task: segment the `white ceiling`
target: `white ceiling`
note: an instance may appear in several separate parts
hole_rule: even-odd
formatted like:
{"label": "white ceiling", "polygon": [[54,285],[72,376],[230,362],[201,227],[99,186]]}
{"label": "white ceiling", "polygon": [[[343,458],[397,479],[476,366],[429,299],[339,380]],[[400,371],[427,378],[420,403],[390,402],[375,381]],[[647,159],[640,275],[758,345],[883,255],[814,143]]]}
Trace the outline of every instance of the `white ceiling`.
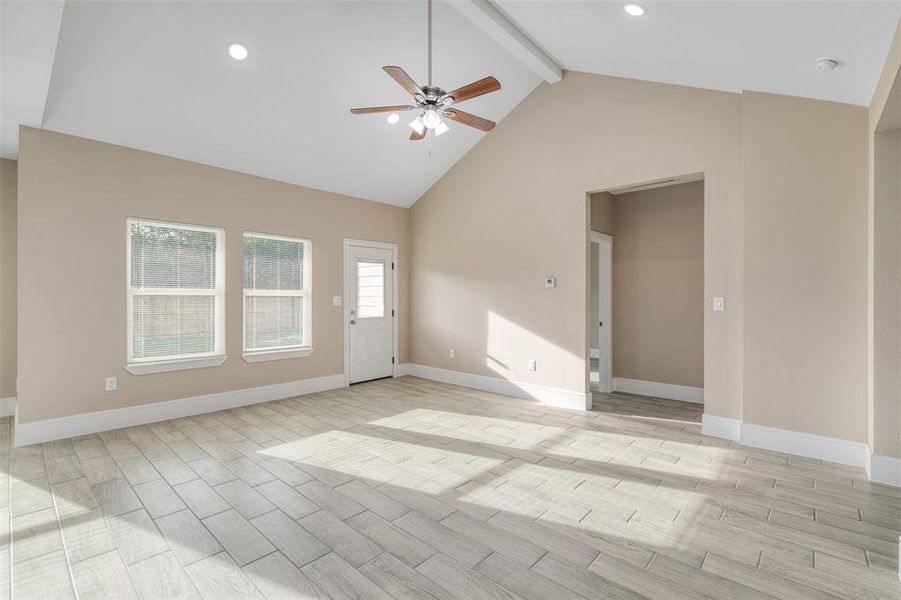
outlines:
{"label": "white ceiling", "polygon": [[[727,91],[752,90],[857,104],[868,106],[886,57],[901,11],[900,0],[827,2],[811,1],[640,1],[648,10],[642,18],[629,17],[622,9],[624,2],[549,0],[498,0],[499,7],[566,69]],[[814,61],[823,56],[839,57],[847,64],[832,73],[816,71]]]}
{"label": "white ceiling", "polygon": [[[408,112],[398,125],[387,125],[386,115],[350,115],[350,107],[409,103],[410,96],[381,69],[383,65],[401,65],[420,84],[427,83],[425,2],[100,2],[72,0],[67,1],[44,122],[46,128],[308,186],[404,206],[412,204],[485,134],[452,122],[450,131],[439,139],[409,142]],[[448,90],[492,74],[500,80],[503,89],[462,105],[463,110],[499,121],[538,84],[539,78],[449,6],[437,4],[434,11],[434,82]],[[225,51],[232,40],[246,44],[251,56],[241,63],[230,59]]]}
{"label": "white ceiling", "polygon": [[13,158],[17,155],[18,125],[40,126],[51,78],[51,73],[64,5],[63,0],[25,1],[12,2],[0,0],[0,85],[0,156]]}
{"label": "white ceiling", "polygon": [[[408,142],[407,114],[398,125],[387,125],[384,115],[352,116],[349,107],[407,103],[407,94],[381,70],[382,65],[401,65],[422,85],[426,78],[425,0],[388,0],[159,2],[68,0],[63,11],[63,0],[1,0],[2,54],[0,156],[16,157],[16,124],[28,124],[285,181],[403,206],[411,205],[485,134],[452,122],[449,134],[422,142]],[[464,16],[475,11],[453,10],[445,0],[435,0],[434,82],[447,90],[491,74],[502,82],[502,90],[464,104],[464,110],[499,121],[541,81],[509,44],[521,30],[565,69],[732,91],[747,89],[868,105],[901,12],[901,0],[828,2],[648,1],[644,18],[627,17],[619,0],[497,0],[497,6],[511,19],[514,35],[504,40]],[[839,56],[847,65],[831,74],[815,71],[814,60],[820,56]],[[227,58],[226,46],[234,40],[247,44],[251,56],[242,63]]]}

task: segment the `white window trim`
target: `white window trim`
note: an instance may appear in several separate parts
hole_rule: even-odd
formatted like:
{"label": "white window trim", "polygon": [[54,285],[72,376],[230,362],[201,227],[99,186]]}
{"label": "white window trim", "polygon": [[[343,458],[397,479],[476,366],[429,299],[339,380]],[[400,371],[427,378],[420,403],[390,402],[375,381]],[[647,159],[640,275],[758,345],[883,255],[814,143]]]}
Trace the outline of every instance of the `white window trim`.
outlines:
{"label": "white window trim", "polygon": [[[129,216],[126,220],[126,282],[127,298],[126,315],[127,327],[126,370],[135,375],[147,374],[217,366],[223,364],[227,358],[225,351],[225,232],[223,228],[153,220]],[[137,292],[131,285],[131,223],[143,223],[155,226],[168,227],[215,233],[217,237],[216,258],[216,289],[205,289],[144,288]],[[216,326],[214,337],[216,346],[213,352],[200,354],[178,355],[160,358],[135,359],[133,355],[133,309],[134,297],[141,295],[188,295],[195,296],[206,295],[215,296]]]}
{"label": "white window trim", "polygon": [[246,363],[252,363],[306,357],[313,353],[314,349],[311,347],[299,347],[295,348],[290,348],[267,351],[260,351],[243,353],[242,358]]}
{"label": "white window trim", "polygon": [[167,360],[159,360],[143,362],[136,362],[127,364],[125,368],[128,372],[134,375],[139,375],[173,371],[211,367],[219,366],[227,360],[227,355],[204,355],[196,357]]}
{"label": "white window trim", "polygon": [[[277,235],[254,231],[244,231],[242,237],[242,249],[244,236],[253,236],[282,241],[297,242],[303,244],[303,288],[300,292],[284,290],[260,290],[243,288],[243,271],[242,274],[243,301],[242,312],[242,359],[248,363],[252,363],[305,357],[311,355],[314,349],[312,342],[312,241],[308,238]],[[288,346],[250,349],[246,349],[246,301],[248,296],[286,296],[303,298],[303,343],[295,346]]]}

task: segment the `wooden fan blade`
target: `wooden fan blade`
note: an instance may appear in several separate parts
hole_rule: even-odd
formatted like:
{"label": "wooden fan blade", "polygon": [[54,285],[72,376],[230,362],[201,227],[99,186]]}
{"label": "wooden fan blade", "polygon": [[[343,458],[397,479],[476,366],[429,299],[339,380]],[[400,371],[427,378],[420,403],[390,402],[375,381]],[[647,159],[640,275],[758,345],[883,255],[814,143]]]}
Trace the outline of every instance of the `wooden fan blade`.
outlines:
{"label": "wooden fan blade", "polygon": [[465,112],[455,108],[451,108],[443,111],[443,115],[447,118],[471,127],[484,131],[490,131],[495,127],[496,123],[492,121]]}
{"label": "wooden fan blade", "polygon": [[438,99],[439,104],[451,97],[454,103],[458,103],[501,89],[501,85],[497,79],[491,76],[482,79],[447,93]]}
{"label": "wooden fan blade", "polygon": [[418,133],[414,130],[412,131],[409,139],[414,141],[421,140],[425,138],[428,130],[425,128],[423,128],[422,132]]}
{"label": "wooden fan blade", "polygon": [[356,114],[383,113],[381,112],[395,112],[411,110],[417,107],[410,105],[396,105],[394,106],[371,107],[359,108],[354,108],[350,110],[351,113]]}
{"label": "wooden fan blade", "polygon": [[424,96],[422,90],[402,68],[395,66],[384,66],[383,69],[399,84],[413,96]]}

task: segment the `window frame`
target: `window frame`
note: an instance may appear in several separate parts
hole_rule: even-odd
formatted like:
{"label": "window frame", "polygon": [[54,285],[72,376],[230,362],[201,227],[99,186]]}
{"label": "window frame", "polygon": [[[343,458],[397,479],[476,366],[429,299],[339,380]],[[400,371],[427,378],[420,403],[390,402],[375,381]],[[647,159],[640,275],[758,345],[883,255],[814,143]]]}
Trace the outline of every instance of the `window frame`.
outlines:
{"label": "window frame", "polygon": [[[312,306],[312,240],[306,237],[267,233],[258,231],[245,230],[242,234],[242,359],[249,363],[295,358],[309,356],[313,351]],[[244,242],[247,236],[303,244],[302,277],[302,288],[299,292],[280,290],[265,290],[249,289],[244,287],[244,267],[243,254]],[[247,334],[247,296],[272,297],[302,297],[302,339],[301,344],[289,346],[279,346],[255,349],[246,348]]]}
{"label": "window frame", "polygon": [[[126,370],[136,375],[217,366],[223,364],[227,358],[225,351],[225,305],[226,275],[225,264],[226,240],[224,228],[135,217],[127,217],[126,222],[126,321],[127,327]],[[216,234],[215,274],[214,272],[215,288],[209,290],[200,288],[142,288],[138,290],[131,285],[132,257],[131,228],[134,223],[212,233]],[[214,298],[215,323],[214,338],[214,349],[210,352],[175,355],[164,357],[134,358],[134,296],[161,296],[159,295],[210,296]]]}

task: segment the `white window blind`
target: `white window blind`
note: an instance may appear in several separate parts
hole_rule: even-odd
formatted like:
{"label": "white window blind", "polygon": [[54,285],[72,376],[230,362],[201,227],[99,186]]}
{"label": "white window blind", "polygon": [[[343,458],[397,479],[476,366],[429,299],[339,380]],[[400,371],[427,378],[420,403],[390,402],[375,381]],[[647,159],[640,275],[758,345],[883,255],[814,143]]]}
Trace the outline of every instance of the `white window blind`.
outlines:
{"label": "white window blind", "polygon": [[310,297],[311,263],[310,256],[311,244],[310,240],[253,233],[244,233],[244,353],[298,349],[311,346],[311,306]]}
{"label": "white window blind", "polygon": [[162,361],[219,355],[224,353],[224,233],[222,229],[128,219],[128,307],[128,363]]}

